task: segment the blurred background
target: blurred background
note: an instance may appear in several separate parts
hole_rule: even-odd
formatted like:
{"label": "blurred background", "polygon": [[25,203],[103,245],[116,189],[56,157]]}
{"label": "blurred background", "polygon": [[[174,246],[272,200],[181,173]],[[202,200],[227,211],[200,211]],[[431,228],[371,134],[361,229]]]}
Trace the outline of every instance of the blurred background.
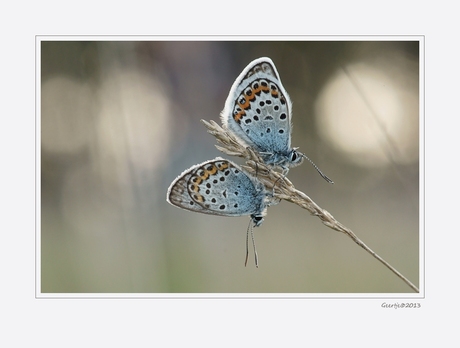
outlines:
{"label": "blurred background", "polygon": [[293,125],[292,144],[314,161],[336,184],[325,182],[308,162],[291,170],[288,176],[294,185],[356,234],[361,240],[419,287],[420,254],[419,210],[419,41],[293,41],[289,42],[255,41],[248,42],[156,41],[131,42],[125,41],[42,41],[40,45],[41,75],[39,98],[41,201],[39,227],[41,293],[331,293],[414,293],[406,284],[346,236],[328,228],[305,210],[286,201],[269,208],[264,224],[254,230],[260,266],[255,269],[252,252],[245,268],[245,240],[249,217],[227,218],[187,212],[166,203],[167,188],[176,177],[192,165],[220,156],[242,164],[242,159],[225,156],[214,147],[215,139],[207,133],[199,119],[220,121],[219,116],[233,81],[250,61],[266,55],[273,60],[293,103]]}

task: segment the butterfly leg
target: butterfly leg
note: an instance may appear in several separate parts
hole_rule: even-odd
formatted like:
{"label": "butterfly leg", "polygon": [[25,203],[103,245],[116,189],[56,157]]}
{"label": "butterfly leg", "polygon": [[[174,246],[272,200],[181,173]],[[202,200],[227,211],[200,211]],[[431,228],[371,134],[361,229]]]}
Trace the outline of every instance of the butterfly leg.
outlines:
{"label": "butterfly leg", "polygon": [[286,181],[283,179],[285,179],[289,171],[289,168],[285,166],[281,166],[283,170],[281,174],[283,175],[277,179],[273,185],[272,190],[272,195],[274,198],[275,194],[275,188],[278,181],[281,180]]}

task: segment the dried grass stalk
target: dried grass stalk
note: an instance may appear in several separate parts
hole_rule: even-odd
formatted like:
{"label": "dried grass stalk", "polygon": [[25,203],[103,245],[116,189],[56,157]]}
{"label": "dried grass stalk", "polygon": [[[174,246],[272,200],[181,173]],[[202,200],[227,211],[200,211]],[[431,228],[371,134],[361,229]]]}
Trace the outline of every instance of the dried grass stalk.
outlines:
{"label": "dried grass stalk", "polygon": [[295,204],[307,210],[313,215],[318,217],[325,225],[334,230],[345,234],[366,251],[383,264],[415,291],[419,293],[419,289],[404,276],[387,262],[378,255],[364,243],[348,228],[339,222],[327,211],[318,206],[313,200],[304,193],[296,189],[292,183],[285,177],[270,166],[265,165],[259,155],[249,147],[247,148],[241,145],[231,132],[224,129],[212,120],[209,122],[202,120],[201,121],[207,128],[209,133],[213,135],[217,140],[216,148],[222,152],[229,155],[241,157],[246,159],[247,166],[242,166],[245,170],[254,175],[263,183],[268,190],[272,190],[276,198],[285,200]]}

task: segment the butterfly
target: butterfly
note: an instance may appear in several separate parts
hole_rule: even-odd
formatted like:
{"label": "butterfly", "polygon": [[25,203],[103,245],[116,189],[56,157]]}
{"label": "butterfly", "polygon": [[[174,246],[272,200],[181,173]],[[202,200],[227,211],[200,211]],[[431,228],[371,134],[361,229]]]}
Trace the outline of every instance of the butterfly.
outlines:
{"label": "butterfly", "polygon": [[[180,208],[195,212],[228,217],[249,215],[254,228],[260,226],[267,211],[267,207],[275,202],[267,192],[263,184],[255,177],[248,174],[233,162],[218,157],[195,165],[186,170],[173,181],[168,189],[166,198],[169,203]],[[251,227],[251,235],[253,243],[256,267],[258,265],[258,261],[253,232]],[[248,238],[250,225],[247,232],[246,245],[246,265],[248,256]]]}
{"label": "butterfly", "polygon": [[333,183],[308,157],[291,146],[292,120],[292,103],[288,94],[282,84],[277,70],[272,60],[266,56],[255,60],[248,64],[238,77],[233,84],[226,100],[224,109],[221,114],[221,119],[225,128],[231,131],[242,144],[256,150],[262,158],[265,164],[281,167],[285,176],[289,169],[302,163],[304,158],[308,160],[326,181]]}

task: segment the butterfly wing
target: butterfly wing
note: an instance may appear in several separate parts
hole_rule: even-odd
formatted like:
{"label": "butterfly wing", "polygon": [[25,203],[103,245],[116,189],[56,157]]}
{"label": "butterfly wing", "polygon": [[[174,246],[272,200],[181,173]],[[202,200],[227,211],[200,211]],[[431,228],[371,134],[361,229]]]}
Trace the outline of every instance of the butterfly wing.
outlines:
{"label": "butterfly wing", "polygon": [[214,215],[229,216],[239,216],[255,214],[264,214],[266,209],[265,196],[266,196],[264,186],[256,179],[250,177],[244,172],[234,163],[218,157],[213,160],[207,161],[189,168],[173,181],[168,190],[167,197],[167,201],[171,204],[184,209],[197,212]]}
{"label": "butterfly wing", "polygon": [[173,181],[168,189],[167,194],[167,201],[171,204],[180,208],[196,212],[207,213],[206,209],[195,201],[190,195],[187,188],[189,180],[193,174],[202,164],[193,166],[186,170],[182,173]]}
{"label": "butterfly wing", "polygon": [[289,97],[281,83],[279,75],[271,59],[264,57],[252,61],[243,71],[236,80],[231,89],[221,116],[223,124],[235,134],[245,145],[254,147],[261,153],[278,153],[287,154],[291,145],[291,119],[292,105]]}

